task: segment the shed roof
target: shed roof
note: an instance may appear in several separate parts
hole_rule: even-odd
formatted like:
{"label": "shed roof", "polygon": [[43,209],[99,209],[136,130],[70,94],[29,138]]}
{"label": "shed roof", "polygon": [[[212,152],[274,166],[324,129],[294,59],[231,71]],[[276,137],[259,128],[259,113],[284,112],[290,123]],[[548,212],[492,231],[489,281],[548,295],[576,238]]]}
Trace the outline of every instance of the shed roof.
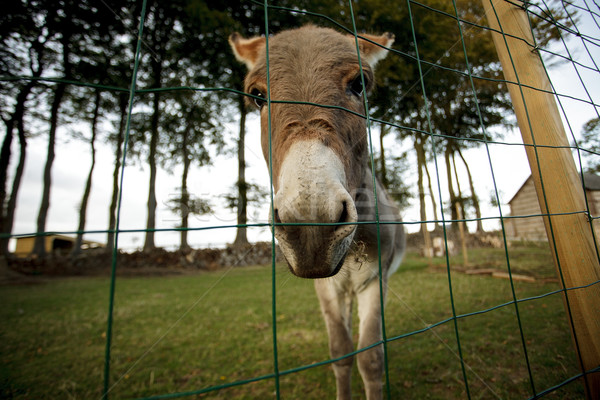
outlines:
{"label": "shed roof", "polygon": [[593,191],[600,190],[600,176],[590,173],[584,173],[583,176],[584,181],[586,190],[589,190]]}
{"label": "shed roof", "polygon": [[[591,191],[596,191],[600,190],[600,176],[590,173],[583,173],[583,177],[585,189]],[[517,196],[525,186],[532,177],[531,173],[508,202],[509,205]]]}
{"label": "shed roof", "polygon": [[[76,237],[59,234],[45,234],[47,235],[43,235],[48,238],[59,239],[71,242],[75,243],[74,242],[76,241]],[[83,239],[82,242],[84,244],[89,244],[94,245],[105,246],[105,244],[97,241]],[[39,235],[37,235],[31,234],[33,235],[27,235],[19,236],[15,238],[18,241],[24,239],[29,239],[34,238]]]}

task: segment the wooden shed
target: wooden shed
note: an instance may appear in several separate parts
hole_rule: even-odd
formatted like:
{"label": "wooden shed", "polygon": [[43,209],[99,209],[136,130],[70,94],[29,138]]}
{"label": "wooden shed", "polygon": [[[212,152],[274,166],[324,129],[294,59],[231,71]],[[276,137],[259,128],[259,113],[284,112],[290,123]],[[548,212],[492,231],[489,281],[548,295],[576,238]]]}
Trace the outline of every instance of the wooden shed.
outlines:
{"label": "wooden shed", "polygon": [[[531,174],[508,203],[511,211],[510,216],[515,218],[511,218],[505,221],[506,232],[508,240],[546,241],[547,237],[541,213],[533,180]],[[589,209],[593,217],[598,217],[600,210],[600,176],[594,174],[584,173],[585,190]],[[595,219],[594,222],[594,229],[597,237],[600,237],[600,220]]]}
{"label": "wooden shed", "polygon": [[[71,251],[75,244],[77,238],[64,235],[53,234],[44,237],[45,241],[45,249],[47,253],[67,253]],[[25,236],[16,238],[16,245],[14,254],[19,257],[25,257],[31,254],[33,249],[36,236]],[[83,240],[82,245],[82,249],[86,249],[104,247],[104,244],[97,242],[87,240]]]}

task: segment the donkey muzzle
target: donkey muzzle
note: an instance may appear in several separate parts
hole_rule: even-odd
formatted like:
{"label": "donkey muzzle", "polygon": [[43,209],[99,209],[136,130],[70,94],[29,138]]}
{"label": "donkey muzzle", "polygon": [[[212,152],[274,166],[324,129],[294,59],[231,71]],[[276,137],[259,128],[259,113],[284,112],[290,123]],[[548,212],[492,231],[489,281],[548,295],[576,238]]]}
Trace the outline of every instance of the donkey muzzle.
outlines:
{"label": "donkey muzzle", "polygon": [[332,150],[317,140],[295,142],[290,148],[280,170],[278,190],[274,199],[274,231],[280,247],[292,273],[299,277],[310,278],[325,278],[336,274],[340,269],[352,242],[358,219],[356,206],[352,197],[346,188],[346,177],[342,162]]}

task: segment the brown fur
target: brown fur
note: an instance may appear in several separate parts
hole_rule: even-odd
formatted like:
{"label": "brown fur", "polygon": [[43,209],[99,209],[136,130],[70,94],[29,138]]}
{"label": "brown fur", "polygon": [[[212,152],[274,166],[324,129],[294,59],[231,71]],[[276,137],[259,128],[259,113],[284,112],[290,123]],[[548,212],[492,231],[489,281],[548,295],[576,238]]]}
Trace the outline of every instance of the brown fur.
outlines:
{"label": "brown fur", "polygon": [[[270,51],[270,94],[272,101],[290,101],[305,102],[342,107],[365,115],[363,100],[349,97],[346,92],[347,84],[361,73],[354,37],[341,35],[333,30],[307,26],[296,30],[285,31],[269,39]],[[284,158],[291,142],[296,139],[313,137],[321,140],[339,154],[341,159],[349,161],[347,167],[349,186],[355,188],[362,175],[367,149],[365,119],[341,110],[305,105],[271,103],[272,131],[273,177],[278,176],[279,169],[276,161]],[[238,46],[240,59],[255,51],[250,58],[254,64],[245,81],[245,91],[250,94],[255,88],[266,95],[267,90],[266,73],[267,69],[264,38],[247,39],[249,46]],[[268,118],[263,118],[262,137],[263,152],[268,162],[268,136],[263,133],[267,131]],[[373,79],[373,71],[364,61],[363,70],[369,86]],[[361,39],[361,50],[372,51],[380,48]],[[243,40],[235,33],[230,40],[234,42]],[[383,41],[380,37],[367,35],[368,39]],[[335,136],[334,132],[344,132],[343,137]],[[309,64],[302,61],[307,59],[316,61]],[[263,107],[262,113],[267,113],[267,107]],[[310,121],[318,121],[317,125]]]}

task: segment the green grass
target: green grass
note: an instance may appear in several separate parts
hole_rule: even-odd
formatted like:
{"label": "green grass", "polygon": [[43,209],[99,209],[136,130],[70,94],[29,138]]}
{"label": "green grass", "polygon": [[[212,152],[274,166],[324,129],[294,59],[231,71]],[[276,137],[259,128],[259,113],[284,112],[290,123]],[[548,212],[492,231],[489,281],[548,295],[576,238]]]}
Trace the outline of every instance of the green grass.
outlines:
{"label": "green grass", "polygon": [[[133,278],[117,278],[111,372],[111,398],[132,398],[191,391],[271,374],[273,370],[273,342],[270,267],[248,267],[184,276]],[[99,399],[102,390],[109,281],[104,278],[55,279],[41,284],[0,287],[1,314],[0,341],[0,398],[33,399]],[[410,253],[400,271],[391,280],[385,316],[387,337],[393,340],[387,344],[392,398],[419,399],[463,399],[466,394],[453,319],[423,332],[406,336],[452,317],[448,276],[442,268],[429,268],[426,260]],[[460,318],[457,324],[471,399],[526,399],[533,395],[514,303],[486,313]],[[279,369],[283,371],[328,360],[327,336],[311,281],[293,278],[284,267],[277,267],[277,342]],[[545,390],[578,373],[561,295],[557,294],[517,304],[536,392]],[[452,272],[451,277],[456,315],[486,310],[513,300],[510,281],[486,276],[473,276]],[[335,397],[335,383],[330,366],[324,365],[280,377],[281,399],[319,399]],[[275,385],[272,378],[245,385],[232,387],[197,396],[214,399],[255,399],[274,398]],[[554,291],[559,287],[553,282],[515,283],[516,297],[521,299]],[[577,381],[545,397],[552,399],[583,399],[581,386]],[[534,260],[524,251],[515,255],[514,263],[539,268],[539,257],[533,247]],[[495,255],[496,250],[482,250],[477,258],[501,265],[503,254]],[[356,370],[352,381],[355,398],[363,398],[361,380]]]}

